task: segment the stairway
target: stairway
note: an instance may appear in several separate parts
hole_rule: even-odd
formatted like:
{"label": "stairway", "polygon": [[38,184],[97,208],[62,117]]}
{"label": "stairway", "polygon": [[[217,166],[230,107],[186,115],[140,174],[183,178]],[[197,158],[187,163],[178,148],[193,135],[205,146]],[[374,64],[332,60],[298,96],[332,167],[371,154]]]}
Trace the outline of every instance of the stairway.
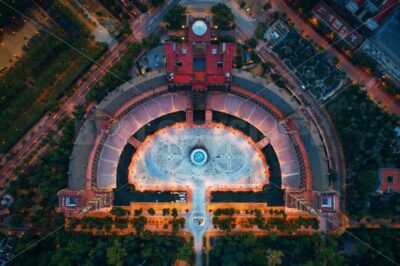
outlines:
{"label": "stairway", "polygon": [[206,107],[206,91],[203,87],[203,89],[194,89],[192,92],[192,100],[193,110],[204,110]]}

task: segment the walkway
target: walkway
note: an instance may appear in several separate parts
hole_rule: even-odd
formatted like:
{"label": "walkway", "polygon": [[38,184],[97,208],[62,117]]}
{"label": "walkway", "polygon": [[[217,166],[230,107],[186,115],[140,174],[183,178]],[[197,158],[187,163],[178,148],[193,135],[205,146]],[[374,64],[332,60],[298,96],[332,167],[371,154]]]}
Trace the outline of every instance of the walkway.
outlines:
{"label": "walkway", "polygon": [[204,181],[200,178],[195,178],[191,185],[193,194],[192,211],[188,215],[187,220],[186,218],[187,227],[192,234],[194,239],[194,248],[196,259],[196,266],[202,266],[203,242],[203,237],[206,230],[210,223],[210,219],[206,212],[205,204],[206,204],[205,190],[205,186]]}

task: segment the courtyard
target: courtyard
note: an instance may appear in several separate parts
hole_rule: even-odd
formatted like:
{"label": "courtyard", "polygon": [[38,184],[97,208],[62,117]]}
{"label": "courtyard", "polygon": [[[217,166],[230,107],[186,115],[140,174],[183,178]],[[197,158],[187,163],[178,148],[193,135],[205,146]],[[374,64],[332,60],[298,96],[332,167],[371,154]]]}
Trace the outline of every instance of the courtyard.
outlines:
{"label": "courtyard", "polygon": [[178,123],[171,127],[164,128],[145,140],[138,151],[134,154],[129,170],[129,182],[139,190],[158,190],[187,189],[192,191],[192,209],[186,218],[187,228],[192,232],[194,239],[194,248],[196,252],[201,252],[203,244],[203,235],[210,226],[210,218],[206,210],[206,203],[210,201],[210,190],[261,190],[268,181],[268,168],[263,154],[252,140],[239,131],[226,127],[221,124],[209,124],[205,126],[183,123]]}
{"label": "courtyard", "polygon": [[267,166],[263,155],[252,140],[236,130],[226,128],[219,124],[204,126],[188,125],[183,123],[162,130],[147,139],[139,150],[133,157],[129,172],[129,180],[137,189],[141,190],[181,188],[193,188],[199,181],[203,182],[205,187],[217,190],[231,189],[248,190],[260,190],[267,181]]}
{"label": "courtyard", "polygon": [[342,82],[346,75],[334,67],[330,59],[322,53],[318,53],[311,43],[304,39],[296,32],[292,31],[287,34],[278,44],[274,46],[273,50],[303,83],[306,89],[310,90],[318,100],[324,100],[329,94],[342,85]]}

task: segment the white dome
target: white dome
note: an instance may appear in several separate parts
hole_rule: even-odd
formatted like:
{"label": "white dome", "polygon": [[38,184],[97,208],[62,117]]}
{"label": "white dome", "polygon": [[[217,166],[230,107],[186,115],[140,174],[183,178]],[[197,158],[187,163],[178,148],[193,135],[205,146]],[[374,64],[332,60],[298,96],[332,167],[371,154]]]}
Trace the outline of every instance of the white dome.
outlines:
{"label": "white dome", "polygon": [[192,28],[193,33],[197,36],[203,36],[206,32],[207,30],[207,26],[204,21],[200,20],[198,20],[193,23]]}

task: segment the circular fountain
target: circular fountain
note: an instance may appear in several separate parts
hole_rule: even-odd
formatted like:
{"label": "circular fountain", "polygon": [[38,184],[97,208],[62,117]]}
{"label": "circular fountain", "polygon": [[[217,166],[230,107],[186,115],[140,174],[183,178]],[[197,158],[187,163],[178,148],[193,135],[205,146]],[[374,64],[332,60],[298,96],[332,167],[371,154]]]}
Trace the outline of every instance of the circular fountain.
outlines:
{"label": "circular fountain", "polygon": [[200,148],[196,148],[191,152],[190,159],[193,164],[197,166],[201,166],[205,164],[207,161],[208,157],[207,153],[204,149]]}

